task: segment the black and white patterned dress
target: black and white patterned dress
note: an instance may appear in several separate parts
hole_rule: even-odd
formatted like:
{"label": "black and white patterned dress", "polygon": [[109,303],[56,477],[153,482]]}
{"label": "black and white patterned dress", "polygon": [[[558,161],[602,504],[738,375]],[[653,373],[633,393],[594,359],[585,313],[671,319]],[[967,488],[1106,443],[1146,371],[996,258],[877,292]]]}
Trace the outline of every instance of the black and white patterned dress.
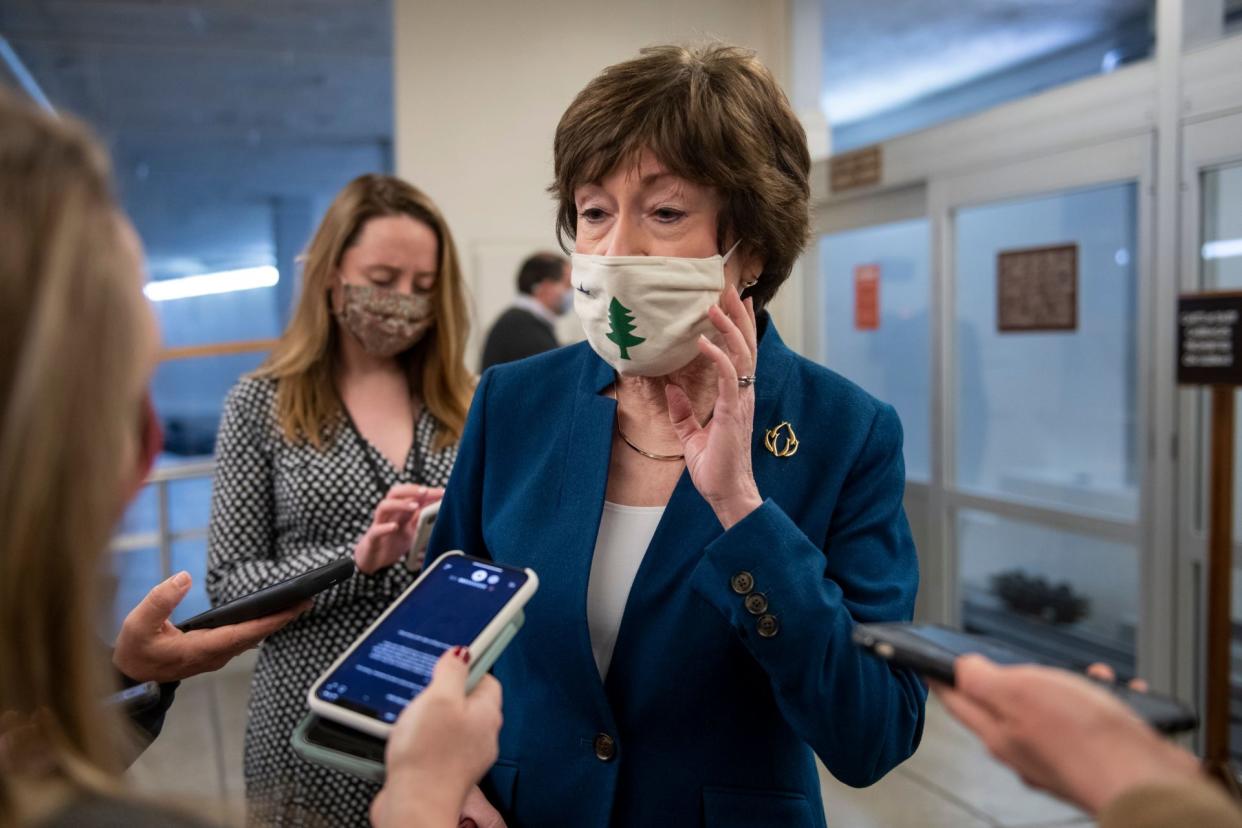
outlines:
{"label": "black and white patterned dress", "polygon": [[[276,420],[274,379],[244,378],[229,392],[219,430],[209,532],[207,592],[217,605],[349,555],[371,523],[375,508],[389,487],[401,481],[441,487],[448,482],[457,446],[435,450],[438,421],[425,408],[416,425],[414,444],[400,473],[341,416],[335,436],[323,450],[285,440]],[[368,810],[378,786],[303,761],[290,748],[290,735],[308,710],[306,699],[311,684],[414,578],[401,562],[369,576],[360,573],[317,596],[313,609],[262,643],[252,683],[243,760],[250,822],[267,825],[368,825]]]}

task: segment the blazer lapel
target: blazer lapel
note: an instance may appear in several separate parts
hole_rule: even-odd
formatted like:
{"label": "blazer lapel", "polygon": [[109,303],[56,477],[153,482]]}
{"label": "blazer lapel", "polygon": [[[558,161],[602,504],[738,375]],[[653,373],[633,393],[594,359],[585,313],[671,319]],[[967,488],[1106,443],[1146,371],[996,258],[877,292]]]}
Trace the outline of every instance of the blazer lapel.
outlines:
{"label": "blazer lapel", "polygon": [[555,591],[543,599],[557,601],[565,618],[572,619],[564,631],[564,640],[556,644],[565,650],[569,669],[563,673],[565,681],[579,684],[582,697],[593,696],[603,720],[611,724],[612,719],[591,647],[586,602],[590,572],[605,497],[616,408],[615,400],[599,395],[615,379],[611,367],[587,350],[575,392],[572,417],[568,425],[567,448],[555,513],[559,526],[549,527],[547,546],[539,555],[550,574],[548,583],[555,586]]}

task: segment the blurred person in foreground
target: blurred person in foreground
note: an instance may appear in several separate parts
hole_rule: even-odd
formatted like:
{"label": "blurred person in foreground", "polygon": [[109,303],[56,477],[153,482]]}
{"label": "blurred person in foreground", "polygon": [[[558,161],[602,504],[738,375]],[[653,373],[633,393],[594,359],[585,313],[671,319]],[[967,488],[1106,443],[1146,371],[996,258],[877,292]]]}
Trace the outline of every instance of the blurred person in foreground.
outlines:
{"label": "blurred person in foreground", "polygon": [[[108,541],[128,503],[140,488],[160,447],[147,387],[157,360],[158,336],[153,315],[142,294],[142,256],[137,237],[115,201],[106,155],[85,129],[0,93],[0,348],[0,687],[0,828],[23,826],[201,826],[185,809],[143,801],[126,790],[120,773],[142,744],[121,711],[103,702],[127,678],[170,683],[217,667],[295,617],[304,607],[232,627],[181,634],[168,619],[191,585],[185,572],[156,587],[125,620],[110,661],[96,634],[114,598],[108,567]],[[458,651],[459,664],[442,665],[432,686],[400,718],[389,753],[390,779],[400,782],[400,797],[389,795],[380,825],[452,826],[466,792],[494,757],[500,718],[500,686],[487,677],[468,698],[464,692],[466,666]],[[171,687],[165,688],[157,720],[172,701]]]}
{"label": "blurred person in foreground", "polygon": [[952,715],[979,736],[992,755],[1018,773],[1025,783],[1067,801],[1091,814],[1102,828],[1242,828],[1242,810],[1202,770],[1195,756],[1154,731],[1117,697],[1083,677],[1064,670],[1033,665],[1000,666],[979,655],[965,655],[956,660],[956,687],[933,684],[932,688]]}

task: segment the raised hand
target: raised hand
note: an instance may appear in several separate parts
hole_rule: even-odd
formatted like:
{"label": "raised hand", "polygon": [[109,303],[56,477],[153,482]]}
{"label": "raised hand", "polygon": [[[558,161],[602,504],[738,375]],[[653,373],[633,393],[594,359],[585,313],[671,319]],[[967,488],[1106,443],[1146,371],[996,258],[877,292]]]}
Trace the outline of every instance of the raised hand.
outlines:
{"label": "raised hand", "polygon": [[192,582],[189,573],[182,572],[157,585],[126,617],[114,646],[113,665],[131,680],[166,682],[185,679],[198,674],[217,670],[241,653],[256,646],[262,640],[284,626],[311,606],[309,601],[279,613],[237,624],[183,633],[170,620],[171,614],[188,593]]}
{"label": "raised hand", "polygon": [[390,489],[375,511],[372,524],[355,546],[354,557],[358,569],[365,574],[372,574],[399,561],[407,555],[413,542],[419,513],[423,507],[439,501],[443,497],[444,489],[411,484],[397,484]]}
{"label": "raised hand", "polygon": [[752,299],[742,302],[736,288],[729,286],[723,297],[723,308],[709,308],[709,318],[722,337],[723,349],[702,336],[698,343],[699,351],[715,364],[718,376],[718,394],[712,417],[706,425],[700,425],[695,416],[688,396],[683,388],[670,382],[665,388],[670,420],[682,444],[688,471],[697,490],[712,507],[726,530],[762,504],[751,466],[751,446],[754,412],[754,385],[739,386],[739,377],[753,377],[757,360],[757,330]]}

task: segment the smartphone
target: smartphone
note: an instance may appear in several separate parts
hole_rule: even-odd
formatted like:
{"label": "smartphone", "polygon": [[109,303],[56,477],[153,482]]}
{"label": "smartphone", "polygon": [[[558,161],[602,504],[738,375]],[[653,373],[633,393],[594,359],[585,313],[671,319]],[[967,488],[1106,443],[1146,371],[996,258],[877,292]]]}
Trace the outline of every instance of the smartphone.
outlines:
{"label": "smartphone", "polygon": [[479,658],[514,619],[539,587],[535,572],[476,559],[456,550],[441,556],[352,644],[310,688],[307,700],[312,711],[323,718],[384,739],[401,712],[430,681],[436,662],[444,651],[454,646],[468,645],[473,659]]}
{"label": "smartphone", "polygon": [[[876,656],[896,665],[910,669],[928,678],[950,686],[955,684],[955,660],[960,654],[977,653],[999,664],[1039,664],[1073,670],[1069,665],[1056,663],[995,640],[937,625],[896,623],[892,624],[857,625],[852,633],[854,642]],[[1153,728],[1168,735],[1194,730],[1199,724],[1196,714],[1177,699],[1159,694],[1135,691],[1123,684],[1101,681],[1100,683],[1128,705]]]}
{"label": "smartphone", "polygon": [[383,766],[385,762],[386,740],[363,733],[341,724],[319,717],[315,717],[305,733],[305,740],[313,746]]}
{"label": "smartphone", "polygon": [[413,541],[405,562],[408,570],[415,572],[420,571],[424,565],[426,553],[442,501],[437,501],[422,508],[418,517]]}
{"label": "smartphone", "polygon": [[154,706],[160,701],[161,693],[159,684],[152,681],[147,681],[122,690],[112,694],[105,699],[105,705],[111,707],[121,707],[128,715],[144,711]]}
{"label": "smartphone", "polygon": [[239,623],[267,616],[292,607],[353,575],[355,567],[352,557],[345,557],[323,566],[244,596],[192,617],[176,625],[183,632],[201,629],[210,629]]}

